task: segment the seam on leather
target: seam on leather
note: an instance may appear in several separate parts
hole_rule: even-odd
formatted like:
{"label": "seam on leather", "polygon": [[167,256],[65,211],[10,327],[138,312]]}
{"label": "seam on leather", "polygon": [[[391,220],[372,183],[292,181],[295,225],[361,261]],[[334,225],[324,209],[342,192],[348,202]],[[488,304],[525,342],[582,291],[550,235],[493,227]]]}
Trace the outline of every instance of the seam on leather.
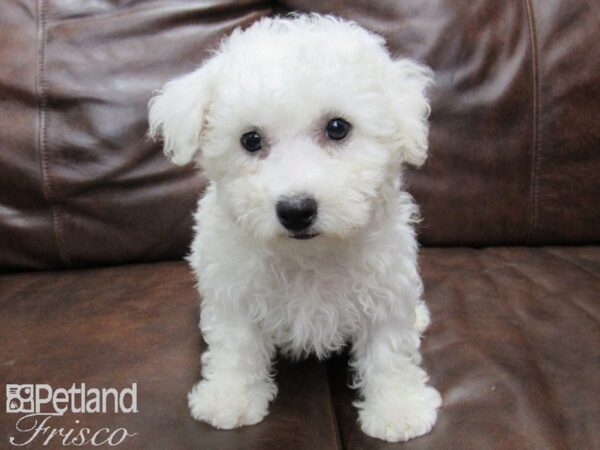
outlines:
{"label": "seam on leather", "polygon": [[537,177],[539,169],[539,144],[540,140],[539,135],[539,60],[537,36],[537,29],[531,0],[524,0],[528,22],[529,29],[532,63],[532,84],[533,88],[532,123],[533,130],[532,137],[532,147],[529,198],[529,214],[528,227],[525,239],[525,244],[531,244],[534,238],[537,225],[538,203],[538,188]]}
{"label": "seam on leather", "polygon": [[42,189],[44,197],[49,207],[52,220],[54,239],[59,257],[63,265],[70,267],[70,259],[66,251],[64,236],[59,216],[59,209],[53,198],[49,169],[50,162],[47,150],[47,91],[45,75],[45,57],[47,13],[47,0],[38,0],[37,5],[37,40],[38,44],[37,55],[37,86],[39,99],[38,104],[38,149],[40,153],[40,158],[42,185]]}
{"label": "seam on leather", "polygon": [[338,412],[336,407],[334,398],[332,382],[333,378],[331,372],[332,369],[330,360],[325,365],[326,377],[327,381],[328,399],[328,411],[330,416],[330,420],[335,434],[337,449],[344,450],[345,447],[343,441],[340,425],[339,426]]}

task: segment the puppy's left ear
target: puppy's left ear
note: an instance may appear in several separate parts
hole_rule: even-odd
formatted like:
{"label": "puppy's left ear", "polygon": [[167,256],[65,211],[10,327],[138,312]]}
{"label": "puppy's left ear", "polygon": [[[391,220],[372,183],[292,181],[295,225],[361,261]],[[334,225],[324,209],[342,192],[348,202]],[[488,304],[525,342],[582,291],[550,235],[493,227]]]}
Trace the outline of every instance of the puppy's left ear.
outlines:
{"label": "puppy's left ear", "polygon": [[149,136],[154,139],[163,137],[164,145],[164,152],[175,164],[184,165],[190,162],[200,149],[202,138],[205,114],[210,100],[215,70],[214,58],[194,72],[167,82],[158,95],[152,98],[149,103]]}
{"label": "puppy's left ear", "polygon": [[426,96],[426,89],[433,84],[433,71],[427,67],[407,59],[393,61],[389,99],[393,102],[392,111],[397,121],[395,140],[401,152],[403,162],[419,167],[424,163],[427,157],[429,127],[428,120],[430,109],[429,101]]}

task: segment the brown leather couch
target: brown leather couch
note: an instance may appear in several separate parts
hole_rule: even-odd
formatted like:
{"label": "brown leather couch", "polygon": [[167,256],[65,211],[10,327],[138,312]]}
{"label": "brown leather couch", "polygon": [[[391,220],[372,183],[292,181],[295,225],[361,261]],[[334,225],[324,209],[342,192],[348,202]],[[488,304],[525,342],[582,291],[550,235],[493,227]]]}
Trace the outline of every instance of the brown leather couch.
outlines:
{"label": "brown leather couch", "polygon": [[[54,427],[124,428],[135,434],[118,447],[136,449],[578,449],[600,449],[600,3],[592,0],[286,0],[278,2],[251,0],[93,0],[13,0],[0,2],[0,268],[0,390],[8,383],[46,383],[59,388],[82,382],[90,386],[123,387],[138,383],[138,414],[69,414],[53,418]],[[431,156],[422,170],[408,173],[409,188],[421,205],[422,270],[433,321],[422,346],[426,366],[445,401],[433,433],[404,444],[389,444],[364,436],[357,425],[344,354],[327,361],[276,362],[279,395],[262,424],[231,431],[219,431],[191,419],[185,395],[200,375],[200,354],[204,346],[197,328],[199,303],[190,272],[182,258],[191,239],[191,213],[206,181],[195,170],[171,166],[158,145],[146,139],[146,106],[152,92],[170,78],[195,68],[225,33],[261,17],[293,10],[331,13],[350,18],[386,37],[393,52],[426,61],[437,73],[432,98]],[[18,415],[0,411],[0,448],[9,448]],[[63,448],[57,439],[44,448]],[[43,448],[39,440],[23,448]]]}

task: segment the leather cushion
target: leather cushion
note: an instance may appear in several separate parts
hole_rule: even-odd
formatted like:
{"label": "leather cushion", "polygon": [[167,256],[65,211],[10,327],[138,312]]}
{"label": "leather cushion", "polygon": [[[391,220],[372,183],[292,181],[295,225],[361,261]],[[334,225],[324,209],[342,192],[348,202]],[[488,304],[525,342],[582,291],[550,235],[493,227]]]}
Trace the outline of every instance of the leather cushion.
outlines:
{"label": "leather cushion", "polygon": [[[280,391],[268,417],[258,425],[227,432],[193,420],[187,406],[186,394],[200,378],[200,356],[205,347],[198,330],[199,300],[189,268],[182,261],[90,270],[20,274],[0,276],[0,386],[9,383],[46,383],[56,388],[85,383],[87,387],[128,387],[135,381],[138,385],[138,414],[67,414],[51,419],[55,427],[73,428],[75,419],[91,429],[126,427],[129,433],[138,433],[118,447],[125,449],[292,449],[303,450],[307,448],[330,449],[337,448],[338,435],[325,366],[312,359],[295,364],[285,360],[278,361],[275,367]],[[19,414],[0,414],[0,438],[5,445],[9,436],[16,436],[15,424]],[[39,439],[35,448],[42,447]]]}
{"label": "leather cushion", "polygon": [[169,79],[195,69],[218,43],[220,38],[238,26],[247,24],[272,11],[264,2],[223,0],[207,2],[188,1],[74,2],[68,0],[46,1],[21,0],[0,3],[0,118],[0,240],[0,269],[30,269],[84,266],[181,258],[190,244],[193,208],[206,183],[201,174],[190,167],[175,167],[163,154],[160,143],[153,143],[147,137],[147,104],[153,93]]}
{"label": "leather cushion", "polygon": [[[198,302],[190,271],[184,263],[163,263],[77,271],[0,275],[0,383],[44,383],[67,387],[74,383],[121,387],[138,382],[140,412],[136,414],[65,416],[60,423],[70,427],[77,417],[90,426],[125,427],[138,434],[127,448],[163,449],[167,448],[338,449],[338,429],[344,449],[404,448],[519,449],[530,448],[593,448],[600,438],[596,422],[600,414],[598,398],[600,331],[600,247],[564,248],[424,249],[421,256],[426,298],[432,313],[432,325],[423,342],[424,364],[444,400],[438,424],[430,435],[397,446],[364,436],[358,427],[352,402],[355,394],[346,387],[348,379],[345,358],[334,358],[327,366],[312,359],[294,364],[280,358],[276,364],[279,393],[268,417],[259,425],[229,432],[219,431],[191,419],[186,404],[185,395],[200,376],[199,356],[204,347],[197,328]],[[14,432],[15,414],[1,414],[0,433],[5,438]]]}
{"label": "leather cushion", "polygon": [[0,269],[75,267],[180,258],[186,251],[191,238],[191,213],[206,181],[194,169],[173,167],[162,154],[159,144],[146,140],[146,105],[153,92],[170,78],[194,69],[226,33],[274,11],[315,11],[348,17],[386,37],[393,54],[414,57],[434,67],[437,85],[432,89],[431,156],[422,170],[407,173],[407,183],[422,208],[421,241],[429,245],[489,245],[600,242],[600,152],[600,128],[594,125],[599,112],[600,68],[599,26],[600,4],[584,0],[530,0],[519,2],[432,0],[326,1],[284,0],[276,4],[253,0],[116,2],[105,0],[90,2],[20,0],[0,3],[0,72],[0,174]]}
{"label": "leather cushion", "polygon": [[430,65],[435,70],[435,84],[430,93],[432,104],[430,144],[430,158],[422,169],[407,173],[408,187],[421,206],[423,220],[419,232],[420,240],[427,245],[479,245],[600,243],[600,157],[600,128],[594,123],[600,111],[600,48],[596,43],[600,37],[600,3],[583,0],[531,0],[510,2],[457,0],[371,0],[335,1],[281,0],[280,11],[312,11],[350,18],[385,37],[393,54],[417,59]]}
{"label": "leather cushion", "polygon": [[431,382],[442,392],[443,404],[436,427],[430,434],[402,445],[394,446],[366,437],[356,423],[357,414],[351,403],[355,394],[346,387],[347,373],[345,360],[339,359],[332,362],[332,383],[343,445],[347,449],[490,449],[575,449],[594,448],[600,440],[597,419],[600,415],[598,381],[600,377],[600,303],[597,298],[600,287],[600,247],[582,247],[578,248],[494,248],[478,250],[458,249],[424,249],[422,253],[422,271],[425,282],[425,297],[432,314],[432,324],[423,341],[422,351]]}

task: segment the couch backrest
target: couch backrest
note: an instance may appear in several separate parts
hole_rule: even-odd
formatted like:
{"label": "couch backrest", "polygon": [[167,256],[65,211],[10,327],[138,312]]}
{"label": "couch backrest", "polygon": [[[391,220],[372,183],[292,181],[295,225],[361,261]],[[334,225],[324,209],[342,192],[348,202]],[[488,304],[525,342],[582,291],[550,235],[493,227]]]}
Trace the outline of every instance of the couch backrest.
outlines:
{"label": "couch backrest", "polygon": [[285,0],[276,5],[262,1],[114,1],[24,0],[0,3],[0,267],[7,270],[72,267],[180,258],[191,240],[191,213],[206,181],[194,169],[173,167],[162,154],[160,146],[145,139],[147,100],[166,80],[194,69],[228,31],[274,12],[312,11],[348,17],[385,36],[394,54],[414,57],[430,65],[436,71],[436,85],[431,91],[432,106],[430,158],[422,170],[408,172],[408,184],[421,206],[423,221],[418,232],[424,245],[584,244],[600,242],[600,45],[600,3],[582,0],[485,0],[329,1]]}

